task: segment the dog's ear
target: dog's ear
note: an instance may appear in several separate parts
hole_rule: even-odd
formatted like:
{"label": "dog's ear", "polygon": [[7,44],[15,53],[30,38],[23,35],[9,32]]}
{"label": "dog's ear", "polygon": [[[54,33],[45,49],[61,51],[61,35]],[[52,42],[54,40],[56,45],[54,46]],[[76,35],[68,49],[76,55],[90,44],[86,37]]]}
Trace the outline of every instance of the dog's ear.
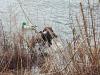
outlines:
{"label": "dog's ear", "polygon": [[55,34],[53,34],[55,38],[59,37],[54,33]]}

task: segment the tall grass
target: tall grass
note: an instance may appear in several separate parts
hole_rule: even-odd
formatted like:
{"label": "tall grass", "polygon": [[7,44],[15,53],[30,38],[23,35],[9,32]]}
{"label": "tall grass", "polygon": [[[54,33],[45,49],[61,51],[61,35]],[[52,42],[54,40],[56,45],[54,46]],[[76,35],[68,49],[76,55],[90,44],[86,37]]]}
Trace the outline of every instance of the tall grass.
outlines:
{"label": "tall grass", "polygon": [[[68,47],[67,47],[69,50],[69,55],[71,58],[70,62],[68,64],[65,68],[65,72],[67,67],[68,69],[67,68],[67,72],[69,68],[69,70],[68,75],[99,75],[100,73],[100,67],[99,52],[100,48],[99,43],[97,43],[96,35],[97,37],[99,34],[100,33],[96,34],[95,32],[96,32],[95,26],[96,27],[95,15],[94,17],[93,13],[94,11],[92,6],[90,5],[90,1],[88,0],[89,10],[90,14],[90,18],[86,19],[87,15],[88,14],[84,13],[83,5],[82,2],[80,3],[81,17],[83,23],[80,23],[78,18],[76,17],[77,24],[80,26],[84,25],[82,26],[85,28],[81,29],[83,28],[80,28],[80,33],[81,33],[79,38],[77,40],[73,40],[73,43],[69,43]],[[88,27],[89,25],[88,21],[91,20],[92,32],[91,36],[89,33]],[[76,32],[74,31],[78,29],[74,28],[73,27],[73,32],[72,32],[74,37],[73,38],[75,39],[74,33]],[[92,39],[95,42],[91,42]],[[76,35],[78,35],[77,33]],[[93,43],[93,47],[92,45]],[[92,37],[94,38],[91,38]]]}
{"label": "tall grass", "polygon": [[[45,49],[43,49],[47,51],[46,53],[42,52],[40,55],[38,52],[39,51],[34,48],[29,49],[29,39],[24,37],[23,32],[16,33],[9,37],[4,31],[2,27],[2,30],[0,30],[4,32],[0,32],[0,36],[2,39],[2,41],[0,37],[0,40],[0,75],[36,75],[40,74],[47,75],[100,75],[100,54],[99,56],[100,50],[100,40],[97,39],[96,36],[99,36],[99,33],[96,34],[96,22],[95,17],[93,13],[94,11],[92,5],[91,5],[89,0],[88,1],[89,10],[89,14],[87,15],[88,14],[84,13],[84,6],[82,2],[80,4],[81,18],[77,18],[79,17],[77,15],[75,21],[76,21],[78,26],[79,26],[79,30],[78,31],[76,27],[73,27],[72,31],[73,37],[72,41],[67,41],[66,44],[68,46],[61,48],[60,48],[57,41],[59,40],[57,39],[56,38],[53,42],[53,46],[49,48]],[[33,67],[38,67],[38,74],[32,73],[33,69],[34,71]],[[88,26],[92,26],[92,32],[93,33],[89,34],[90,32]],[[60,44],[64,42],[60,40]],[[77,31],[81,33],[80,34],[76,33]],[[89,15],[90,17],[91,18],[86,18]],[[88,22],[90,21],[91,23]],[[81,21],[79,20],[81,19]],[[93,43],[92,41],[93,39]]]}

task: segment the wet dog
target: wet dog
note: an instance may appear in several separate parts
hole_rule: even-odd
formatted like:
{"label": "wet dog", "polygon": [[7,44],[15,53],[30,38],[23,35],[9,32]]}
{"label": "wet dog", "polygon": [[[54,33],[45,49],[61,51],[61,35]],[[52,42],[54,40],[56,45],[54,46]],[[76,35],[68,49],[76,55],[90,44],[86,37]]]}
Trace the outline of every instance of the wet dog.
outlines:
{"label": "wet dog", "polygon": [[42,36],[44,42],[47,42],[49,47],[52,45],[52,40],[53,38],[57,38],[57,35],[56,35],[51,27],[45,27],[43,31],[41,32]]}
{"label": "wet dog", "polygon": [[57,36],[54,32],[52,28],[53,27],[45,27],[43,31],[41,31],[38,33],[37,34],[37,35],[32,37],[32,39],[31,39],[29,44],[31,48],[32,47],[35,47],[36,44],[39,43],[37,44],[41,43],[43,47],[46,43],[47,43],[49,47],[52,45],[52,40],[53,38],[57,38]]}

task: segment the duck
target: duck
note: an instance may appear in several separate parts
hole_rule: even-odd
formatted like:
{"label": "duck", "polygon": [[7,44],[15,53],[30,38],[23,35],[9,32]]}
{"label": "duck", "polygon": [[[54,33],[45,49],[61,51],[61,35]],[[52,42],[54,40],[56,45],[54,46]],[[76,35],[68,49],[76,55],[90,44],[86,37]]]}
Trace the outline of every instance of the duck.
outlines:
{"label": "duck", "polygon": [[30,30],[34,30],[34,26],[32,25],[28,25],[26,24],[28,23],[24,22],[22,24],[22,29]]}

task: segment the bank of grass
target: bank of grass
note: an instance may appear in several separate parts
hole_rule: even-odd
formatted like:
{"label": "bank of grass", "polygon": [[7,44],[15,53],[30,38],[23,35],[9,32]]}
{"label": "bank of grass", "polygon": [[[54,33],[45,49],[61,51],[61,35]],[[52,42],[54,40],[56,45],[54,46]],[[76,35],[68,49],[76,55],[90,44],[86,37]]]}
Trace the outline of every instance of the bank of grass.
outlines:
{"label": "bank of grass", "polygon": [[[0,75],[38,75],[36,74],[31,72],[32,70],[32,66],[37,66],[39,69],[40,70],[38,74],[41,75],[41,74],[46,75],[100,75],[100,39],[98,40],[99,33],[100,32],[96,33],[97,32],[95,28],[96,28],[96,21],[93,19],[95,18],[93,14],[92,5],[91,7],[90,2],[88,2],[89,6],[89,12],[90,18],[88,19],[86,19],[87,14],[84,14],[84,11],[82,2],[80,3],[81,17],[81,21],[77,16],[76,18],[77,26],[78,24],[79,28],[78,32],[81,32],[79,33],[77,33],[77,29],[76,27],[72,27],[73,40],[71,41],[67,41],[67,47],[65,48],[60,49],[59,46],[55,45],[57,50],[57,52],[59,52],[58,56],[63,56],[64,59],[58,59],[62,61],[67,61],[63,63],[65,64],[58,65],[60,66],[64,65],[60,70],[58,66],[57,67],[57,62],[59,61],[54,61],[53,57],[54,56],[56,56],[56,54],[53,54],[53,56],[52,55],[47,53],[43,53],[40,55],[37,54],[34,49],[32,49],[28,48],[28,41],[30,40],[23,38],[25,37],[21,34],[23,33],[19,33],[15,35],[14,35],[9,39],[5,33],[2,34],[2,39],[0,51]],[[91,31],[90,32],[88,26],[90,26],[90,23],[88,23],[90,20],[92,27]],[[26,43],[27,49],[26,48],[24,45],[24,43]],[[53,48],[49,48],[51,49],[52,52],[53,50]],[[90,35],[89,33],[92,31],[92,32]],[[82,26],[83,28],[80,27]],[[38,61],[37,59],[38,57]],[[26,71],[27,69],[27,73]],[[56,41],[55,42],[56,44]]]}
{"label": "bank of grass", "polygon": [[[77,29],[75,27],[72,28],[72,33],[73,33],[73,42],[72,43],[70,42],[68,43],[68,47],[67,47],[68,49],[67,50],[69,50],[69,59],[72,59],[69,61],[68,65],[65,67],[65,71],[67,71],[67,74],[65,73],[65,75],[100,75],[100,39],[99,40],[97,38],[100,38],[100,37],[98,37],[100,33],[99,31],[96,30],[96,26],[98,26],[96,25],[96,20],[95,20],[95,17],[93,12],[94,12],[93,7],[91,6],[90,1],[88,0],[88,6],[90,7],[88,8],[89,14],[86,14],[83,8],[84,5],[82,4],[82,2],[80,3],[80,10],[81,10],[81,18],[79,19],[76,17],[76,20],[79,27],[83,26],[83,29],[82,28],[79,28],[80,29],[80,34],[79,37],[77,37],[79,35],[77,34]],[[86,18],[88,15],[90,16],[90,18]],[[91,31],[90,31],[89,26],[91,26]],[[92,23],[90,24],[89,21]],[[90,32],[91,34],[89,34]],[[80,23],[80,22],[82,22]],[[91,32],[92,31],[92,33]]]}

